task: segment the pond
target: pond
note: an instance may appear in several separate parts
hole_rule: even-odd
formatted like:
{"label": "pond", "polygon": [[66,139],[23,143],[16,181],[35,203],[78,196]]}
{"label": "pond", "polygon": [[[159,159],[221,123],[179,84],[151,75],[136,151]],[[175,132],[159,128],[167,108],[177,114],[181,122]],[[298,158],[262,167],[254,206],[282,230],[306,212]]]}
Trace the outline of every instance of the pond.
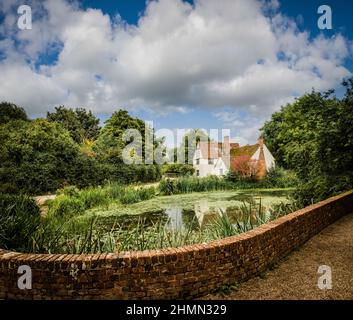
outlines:
{"label": "pond", "polygon": [[[180,195],[167,197],[160,197],[159,203],[157,202],[141,204],[137,214],[118,214],[100,218],[100,225],[108,229],[113,223],[124,229],[130,229],[136,227],[137,225],[150,226],[161,223],[172,229],[183,229],[194,230],[203,229],[217,217],[222,215],[222,213],[226,214],[232,223],[241,222],[249,218],[253,223],[260,216],[262,220],[269,220],[271,213],[270,208],[275,204],[289,202],[288,198],[289,190],[269,190],[267,191],[254,191],[218,192],[199,194]],[[131,204],[129,209],[134,208]],[[153,209],[151,210],[152,205],[154,205]],[[143,205],[146,210],[143,210]]]}

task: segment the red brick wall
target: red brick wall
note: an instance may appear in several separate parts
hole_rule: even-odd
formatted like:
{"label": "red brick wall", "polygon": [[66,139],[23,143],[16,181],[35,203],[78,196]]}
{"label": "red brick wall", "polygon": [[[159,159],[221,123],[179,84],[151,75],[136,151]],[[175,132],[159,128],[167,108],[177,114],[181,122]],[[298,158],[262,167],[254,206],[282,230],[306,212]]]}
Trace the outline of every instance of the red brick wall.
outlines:
{"label": "red brick wall", "polygon": [[[344,215],[353,212],[353,191],[352,191],[298,211],[243,234],[209,243],[169,249],[115,254],[82,255],[24,254],[0,250],[0,299],[142,299],[196,298],[218,289],[225,284],[243,281],[265,270],[270,265],[302,244],[333,222]],[[33,279],[31,290],[21,290],[17,288],[18,268],[21,264],[31,266]],[[71,270],[77,271],[76,276]]]}

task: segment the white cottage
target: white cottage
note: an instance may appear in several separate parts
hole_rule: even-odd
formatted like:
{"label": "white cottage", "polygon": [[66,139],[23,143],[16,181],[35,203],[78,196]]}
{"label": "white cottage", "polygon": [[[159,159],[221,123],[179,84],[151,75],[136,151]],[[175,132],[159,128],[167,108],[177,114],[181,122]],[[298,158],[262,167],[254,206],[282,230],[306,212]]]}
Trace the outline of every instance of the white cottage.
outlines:
{"label": "white cottage", "polygon": [[223,176],[227,174],[232,166],[234,170],[235,163],[242,157],[248,157],[256,167],[258,177],[261,178],[265,176],[269,169],[275,165],[275,160],[271,153],[264,143],[262,138],[259,139],[257,144],[240,147],[238,143],[231,143],[229,137],[224,137],[224,143],[203,141],[198,142],[193,159],[193,166],[195,170],[195,175],[199,177],[203,177],[211,175],[219,176]]}

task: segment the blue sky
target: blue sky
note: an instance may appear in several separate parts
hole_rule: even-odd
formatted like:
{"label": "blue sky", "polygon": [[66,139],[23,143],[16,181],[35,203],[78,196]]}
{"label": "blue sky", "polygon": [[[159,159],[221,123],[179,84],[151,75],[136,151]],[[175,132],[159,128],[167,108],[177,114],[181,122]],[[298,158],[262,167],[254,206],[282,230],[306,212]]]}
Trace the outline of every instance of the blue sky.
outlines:
{"label": "blue sky", "polygon": [[[342,78],[350,76],[353,69],[353,18],[353,1],[285,0],[273,1],[240,0],[200,1],[165,0],[147,3],[143,0],[90,0],[76,1],[62,0],[28,1],[33,13],[33,29],[24,31],[16,29],[16,10],[21,1],[3,0],[0,6],[0,71],[9,81],[0,88],[0,100],[10,100],[23,106],[34,117],[44,115],[46,110],[51,110],[57,105],[64,104],[71,107],[84,106],[92,110],[103,122],[117,107],[124,107],[134,115],[153,122],[156,128],[206,128],[231,129],[232,138],[242,143],[253,143],[259,134],[258,128],[282,105],[293,100],[296,96],[309,91],[314,87],[320,91],[334,87],[341,95],[340,82]],[[333,30],[320,30],[317,25],[318,18],[317,9],[321,4],[330,5],[333,15]]]}

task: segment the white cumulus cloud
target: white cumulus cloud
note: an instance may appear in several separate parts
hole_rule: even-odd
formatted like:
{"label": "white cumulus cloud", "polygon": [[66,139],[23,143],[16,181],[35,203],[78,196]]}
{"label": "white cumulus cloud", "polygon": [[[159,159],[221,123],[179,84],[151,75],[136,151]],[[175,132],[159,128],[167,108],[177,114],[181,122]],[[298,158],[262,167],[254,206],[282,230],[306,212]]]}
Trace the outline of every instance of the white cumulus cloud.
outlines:
{"label": "white cumulus cloud", "polygon": [[[194,5],[178,0],[149,1],[137,25],[129,25],[117,17],[112,17],[95,9],[84,9],[76,2],[61,0],[29,1],[33,14],[33,30],[17,30],[16,6],[21,2],[5,0],[0,5],[0,13],[6,16],[0,28],[0,73],[2,80],[0,88],[0,99],[15,102],[25,107],[29,113],[43,113],[57,105],[84,106],[98,113],[108,113],[120,106],[132,109],[139,108],[148,108],[160,113],[185,111],[192,108],[206,108],[228,123],[241,111],[247,113],[247,117],[237,117],[248,127],[241,132],[247,138],[254,135],[255,126],[283,104],[314,87],[318,90],[325,90],[337,86],[341,79],[351,74],[343,65],[352,52],[351,42],[339,34],[331,38],[320,36],[311,39],[308,32],[299,32],[295,21],[281,14],[278,1],[234,0],[196,0]],[[45,56],[57,56],[54,63],[47,63]],[[219,112],[227,112],[229,116],[225,116]]]}

